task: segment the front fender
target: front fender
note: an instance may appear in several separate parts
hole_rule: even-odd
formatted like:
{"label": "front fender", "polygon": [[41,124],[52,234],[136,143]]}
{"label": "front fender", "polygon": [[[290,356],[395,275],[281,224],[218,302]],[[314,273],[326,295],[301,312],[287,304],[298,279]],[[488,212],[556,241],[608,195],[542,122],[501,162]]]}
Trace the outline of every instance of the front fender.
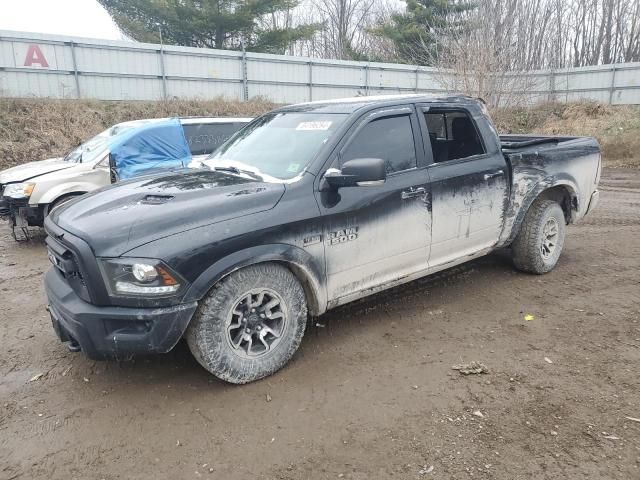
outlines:
{"label": "front fender", "polygon": [[100,187],[92,183],[84,182],[67,182],[52,187],[39,192],[37,190],[37,184],[31,197],[29,203],[33,205],[37,204],[42,205],[52,203],[59,198],[65,195],[72,194],[85,194]]}
{"label": "front fender", "polygon": [[327,303],[327,296],[321,268],[310,254],[301,248],[287,244],[267,244],[248,248],[235,252],[223,258],[212,265],[201,274],[192,284],[183,299],[183,303],[200,300],[220,280],[231,273],[239,269],[250,265],[267,262],[275,262],[282,263],[289,267],[299,280],[304,288],[310,313],[315,316],[322,314],[326,311]]}

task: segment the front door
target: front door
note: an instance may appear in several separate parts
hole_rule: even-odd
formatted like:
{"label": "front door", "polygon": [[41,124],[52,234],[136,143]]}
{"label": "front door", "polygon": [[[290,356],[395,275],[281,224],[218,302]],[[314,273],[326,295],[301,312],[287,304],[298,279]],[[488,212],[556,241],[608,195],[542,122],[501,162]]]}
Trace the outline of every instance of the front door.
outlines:
{"label": "front door", "polygon": [[470,113],[460,108],[446,109],[430,109],[426,106],[423,110],[424,120],[421,124],[426,129],[433,156],[433,162],[428,168],[431,181],[433,208],[432,240],[429,267],[436,267],[456,262],[487,250],[497,243],[502,229],[505,204],[508,192],[506,162],[498,146],[485,144]]}
{"label": "front door", "polygon": [[367,114],[346,136],[331,167],[338,168],[346,161],[358,158],[382,158],[386,164],[387,178],[384,184],[375,186],[357,186],[316,192],[323,218],[323,237],[325,250],[328,300],[331,306],[351,300],[378,287],[385,285],[427,268],[431,232],[430,189],[416,114],[412,106]]}

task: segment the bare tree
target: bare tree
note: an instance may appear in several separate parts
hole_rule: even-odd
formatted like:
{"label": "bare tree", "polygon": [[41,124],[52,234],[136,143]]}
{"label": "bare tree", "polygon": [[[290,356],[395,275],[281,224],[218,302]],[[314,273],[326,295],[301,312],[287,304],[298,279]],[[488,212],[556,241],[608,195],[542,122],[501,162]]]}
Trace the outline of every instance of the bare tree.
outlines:
{"label": "bare tree", "polygon": [[[432,30],[436,34],[424,36],[435,44],[415,45],[416,53],[411,56],[423,64],[452,65],[454,51],[467,71],[476,59],[483,59],[482,70],[493,69],[497,72],[519,72],[535,69],[548,69],[621,62],[640,61],[640,0],[474,0],[475,9],[463,12],[452,13],[450,25],[433,25]],[[339,59],[376,59],[393,62],[398,60],[397,46],[388,39],[368,33],[373,27],[386,23],[393,13],[402,12],[406,6],[401,0],[304,0],[298,7],[268,15],[263,20],[265,30],[293,28],[299,25],[320,24],[319,30],[310,38],[292,44],[287,50],[288,54]]]}
{"label": "bare tree", "polygon": [[575,66],[615,63],[620,62],[640,61],[640,0],[572,0],[569,13],[570,25],[570,33],[572,37],[572,55],[569,64]]}
{"label": "bare tree", "polygon": [[392,60],[393,54],[389,42],[382,38],[369,34],[368,29],[389,17],[393,11],[397,11],[403,5],[397,0],[305,0],[295,9],[291,12],[289,24],[295,27],[298,24],[321,24],[322,26],[312,38],[298,42],[290,49],[292,54],[324,58],[346,59],[373,58]]}
{"label": "bare tree", "polygon": [[326,25],[322,32],[324,51],[333,58],[342,59],[348,59],[352,57],[364,33],[364,29],[374,6],[375,0],[314,0],[314,5]]}
{"label": "bare tree", "polygon": [[[532,76],[523,74],[532,69],[547,47],[547,43],[543,37],[549,19],[548,10],[541,0],[483,0],[475,10],[462,13],[462,28],[456,27],[442,32],[442,43],[433,62],[437,69],[434,74],[443,88],[482,98],[492,106],[502,106],[522,102],[524,92],[532,91],[535,81]],[[542,22],[539,30],[529,25],[535,21]],[[521,11],[523,3],[527,4],[527,11]]]}
{"label": "bare tree", "polygon": [[428,61],[439,68],[434,74],[442,87],[485,98],[492,106],[513,104],[538,99],[537,91],[545,91],[549,86],[536,84],[544,77],[529,74],[534,70],[543,70],[567,67],[640,60],[640,0],[479,0],[474,10],[463,12],[453,18],[450,26],[442,28],[439,34],[438,48],[424,48],[435,57]]}

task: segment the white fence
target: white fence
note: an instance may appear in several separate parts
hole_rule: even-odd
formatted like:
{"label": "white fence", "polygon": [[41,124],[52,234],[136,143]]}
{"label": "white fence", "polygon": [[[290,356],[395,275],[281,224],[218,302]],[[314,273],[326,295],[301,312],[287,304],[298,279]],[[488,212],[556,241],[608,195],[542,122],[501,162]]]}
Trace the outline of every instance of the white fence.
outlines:
{"label": "white fence", "polygon": [[[206,49],[48,35],[0,30],[0,96],[19,97],[90,98],[109,100],[157,100],[167,98],[208,98],[219,96],[241,100],[261,95],[280,104],[361,95],[374,95],[392,93],[428,93],[445,91],[437,79],[442,77],[432,68],[397,64],[329,60]],[[520,93],[530,101],[591,99],[614,104],[640,104],[640,62],[547,71],[530,72],[532,88]]]}

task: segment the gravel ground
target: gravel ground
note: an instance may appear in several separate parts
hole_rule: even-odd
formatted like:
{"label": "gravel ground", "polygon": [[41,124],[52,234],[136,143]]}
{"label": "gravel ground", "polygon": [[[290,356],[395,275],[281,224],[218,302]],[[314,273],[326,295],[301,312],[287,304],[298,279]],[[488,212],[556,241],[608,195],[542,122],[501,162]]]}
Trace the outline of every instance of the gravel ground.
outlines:
{"label": "gravel ground", "polygon": [[[245,386],[230,386],[216,380],[199,367],[182,343],[170,354],[120,364],[95,362],[70,352],[55,338],[46,311],[41,275],[49,266],[43,243],[15,244],[5,223],[0,226],[0,432],[0,479],[155,479],[159,478],[274,479],[469,479],[640,479],[640,422],[626,417],[640,418],[640,384],[637,365],[640,358],[640,170],[605,170],[600,208],[579,225],[571,226],[558,268],[543,277],[516,273],[502,252],[330,312],[310,329],[292,363],[273,377]],[[451,366],[475,361],[485,364],[489,373],[465,376]]]}

